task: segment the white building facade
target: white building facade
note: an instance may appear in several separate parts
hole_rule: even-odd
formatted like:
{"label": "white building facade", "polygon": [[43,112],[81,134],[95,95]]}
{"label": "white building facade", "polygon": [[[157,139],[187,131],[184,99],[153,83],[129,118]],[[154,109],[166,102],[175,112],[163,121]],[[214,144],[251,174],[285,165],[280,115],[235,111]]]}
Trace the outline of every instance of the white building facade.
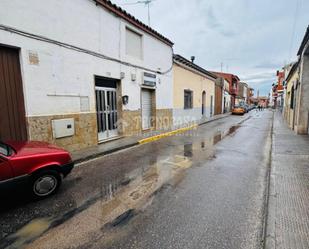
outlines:
{"label": "white building facade", "polygon": [[[69,0],[51,1],[30,0],[26,1],[12,0],[2,0],[0,4],[0,52],[3,56],[0,62],[8,68],[8,73],[3,76],[17,75],[20,69],[20,79],[16,89],[5,96],[22,96],[13,101],[18,102],[18,109],[10,110],[2,103],[5,112],[0,118],[7,121],[12,127],[19,124],[9,118],[9,112],[15,112],[25,126],[21,132],[8,131],[8,125],[0,124],[0,139],[23,139],[47,141],[64,147],[72,151],[91,146],[119,136],[128,135],[169,126],[172,121],[173,93],[173,82],[172,71],[173,59],[172,42],[108,1]],[[12,66],[11,57],[20,62]],[[12,85],[8,80],[1,84]]]}
{"label": "white building facade", "polygon": [[229,87],[229,82],[223,78],[222,79],[224,83],[223,92],[222,105],[222,109],[223,107],[222,113],[227,113],[231,111],[231,99]]}

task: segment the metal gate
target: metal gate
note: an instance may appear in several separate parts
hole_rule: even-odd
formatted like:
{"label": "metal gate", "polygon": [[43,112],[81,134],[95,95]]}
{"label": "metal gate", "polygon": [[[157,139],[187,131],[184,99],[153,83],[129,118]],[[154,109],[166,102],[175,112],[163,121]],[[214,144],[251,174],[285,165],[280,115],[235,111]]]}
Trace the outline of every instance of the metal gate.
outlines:
{"label": "metal gate", "polygon": [[152,106],[151,90],[142,89],[142,129],[145,130],[150,129],[151,127]]}
{"label": "metal gate", "polygon": [[117,110],[117,106],[116,89],[110,88],[100,87],[96,87],[96,102],[97,116],[98,138],[99,141],[105,140],[113,137],[118,136],[117,123],[118,116]]}
{"label": "metal gate", "polygon": [[2,46],[0,46],[0,140],[27,140],[27,135],[26,122],[24,102],[23,89],[20,66],[19,55],[19,50]]}

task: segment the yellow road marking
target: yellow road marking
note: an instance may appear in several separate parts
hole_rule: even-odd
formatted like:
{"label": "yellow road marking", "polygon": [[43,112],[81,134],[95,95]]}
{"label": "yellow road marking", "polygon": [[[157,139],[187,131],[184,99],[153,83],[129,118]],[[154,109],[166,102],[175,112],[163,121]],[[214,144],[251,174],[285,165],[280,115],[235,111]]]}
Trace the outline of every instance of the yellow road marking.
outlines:
{"label": "yellow road marking", "polygon": [[154,136],[143,139],[138,141],[139,144],[143,144],[155,141],[161,139],[165,137],[172,136],[176,134],[185,132],[189,130],[191,130],[198,127],[198,125],[196,124],[192,125],[191,126],[182,128],[168,132]]}

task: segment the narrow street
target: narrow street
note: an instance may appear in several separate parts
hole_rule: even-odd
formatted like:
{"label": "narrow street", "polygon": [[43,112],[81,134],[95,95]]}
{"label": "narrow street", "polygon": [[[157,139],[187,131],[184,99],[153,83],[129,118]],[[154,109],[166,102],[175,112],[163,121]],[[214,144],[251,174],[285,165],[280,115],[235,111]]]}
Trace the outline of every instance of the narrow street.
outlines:
{"label": "narrow street", "polygon": [[0,0],[0,249],[309,249],[309,25],[308,21],[309,1],[301,0],[264,1],[138,0],[84,0],[40,1]]}
{"label": "narrow street", "polygon": [[260,248],[262,244],[266,187],[271,143],[272,111],[253,111],[243,116],[232,116],[205,124],[194,130],[147,144],[138,146],[83,163],[74,169],[73,173],[63,182],[63,186],[56,195],[41,201],[33,202],[27,201],[20,197],[18,201],[9,201],[4,207],[1,203],[0,226],[0,248],[73,248],[234,248]]}

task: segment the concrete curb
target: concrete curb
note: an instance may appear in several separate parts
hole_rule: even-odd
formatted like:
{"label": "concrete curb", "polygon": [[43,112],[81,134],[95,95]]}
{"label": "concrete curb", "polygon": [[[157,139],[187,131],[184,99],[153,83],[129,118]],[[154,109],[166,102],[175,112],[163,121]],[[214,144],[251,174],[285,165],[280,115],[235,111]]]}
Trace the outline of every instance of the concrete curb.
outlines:
{"label": "concrete curb", "polygon": [[229,112],[228,114],[221,116],[220,117],[205,121],[198,124],[191,125],[191,126],[178,129],[168,132],[153,136],[143,139],[115,148],[106,151],[100,152],[95,153],[73,161],[75,164],[79,164],[99,157],[111,154],[115,152],[119,151],[139,145],[140,145],[156,141],[169,136],[173,136],[173,135],[197,128],[199,126],[218,120],[228,117],[230,114]]}
{"label": "concrete curb", "polygon": [[276,247],[275,242],[275,214],[273,209],[270,209],[270,206],[274,206],[275,204],[275,197],[274,178],[272,170],[272,160],[273,140],[274,118],[274,114],[273,112],[270,139],[270,146],[269,159],[266,179],[267,183],[265,194],[264,220],[263,223],[263,241],[262,241],[264,249],[273,249]]}

